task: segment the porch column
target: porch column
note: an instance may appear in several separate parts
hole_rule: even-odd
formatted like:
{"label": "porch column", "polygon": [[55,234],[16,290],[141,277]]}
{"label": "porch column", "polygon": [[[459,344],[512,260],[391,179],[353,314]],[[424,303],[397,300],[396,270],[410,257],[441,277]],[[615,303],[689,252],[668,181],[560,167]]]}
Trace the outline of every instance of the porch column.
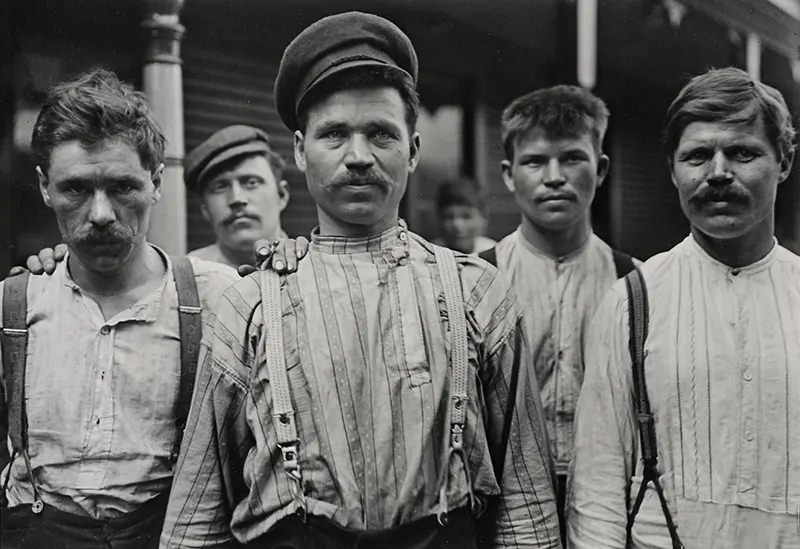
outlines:
{"label": "porch column", "polygon": [[186,253],[187,237],[186,193],[183,176],[184,140],[182,78],[180,43],[185,30],[178,20],[184,0],[147,0],[148,14],[142,24],[148,39],[147,49],[143,64],[143,90],[166,137],[165,164],[162,181],[162,195],[160,201],[153,210],[148,236],[149,240],[171,254],[181,255]]}
{"label": "porch column", "polygon": [[597,29],[598,9],[597,0],[578,0],[577,5],[577,80],[580,85],[590,90],[595,87],[597,75]]}

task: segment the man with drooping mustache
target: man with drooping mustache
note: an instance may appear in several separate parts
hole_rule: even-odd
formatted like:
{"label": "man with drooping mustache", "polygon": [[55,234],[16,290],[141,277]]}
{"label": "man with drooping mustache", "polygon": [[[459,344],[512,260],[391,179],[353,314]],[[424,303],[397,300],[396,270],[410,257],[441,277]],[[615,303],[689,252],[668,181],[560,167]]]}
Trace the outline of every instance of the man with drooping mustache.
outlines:
{"label": "man with drooping mustache", "polygon": [[184,258],[171,258],[145,240],[152,210],[160,198],[165,139],[143,96],[108,71],[94,70],[52,89],[37,119],[32,138],[40,190],[45,204],[53,210],[68,253],[51,276],[20,274],[0,282],[2,301],[2,395],[0,399],[1,443],[0,545],[5,549],[55,547],[136,549],[157,547],[192,390],[203,316],[237,275],[232,269],[219,264]]}
{"label": "man with drooping mustache", "polygon": [[295,274],[279,277],[262,269],[233,285],[220,300],[202,351],[197,385],[162,537],[162,548],[247,546],[293,548],[477,548],[480,537],[488,547],[560,547],[549,457],[536,384],[527,367],[532,358],[514,293],[488,262],[433,245],[408,230],[398,214],[400,200],[419,159],[417,57],[409,38],[394,24],[375,15],[353,12],[323,18],[302,31],[284,51],[274,92],[280,117],[294,135],[294,157],[316,204],[319,225]]}
{"label": "man with drooping mustache", "polygon": [[692,234],[671,250],[653,257],[613,287],[599,308],[588,334],[585,352],[586,373],[576,415],[575,445],[568,515],[568,540],[572,548],[779,548],[800,547],[800,324],[800,258],[778,244],[774,234],[774,210],[777,187],[788,177],[795,154],[796,134],[782,94],[735,68],[712,70],[689,81],[666,112],[665,128],[668,165]]}

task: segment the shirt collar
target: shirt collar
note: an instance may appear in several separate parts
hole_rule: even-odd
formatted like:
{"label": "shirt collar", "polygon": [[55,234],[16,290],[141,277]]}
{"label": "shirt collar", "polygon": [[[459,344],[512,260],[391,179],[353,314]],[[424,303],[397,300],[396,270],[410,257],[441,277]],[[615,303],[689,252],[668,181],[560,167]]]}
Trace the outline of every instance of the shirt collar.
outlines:
{"label": "shirt collar", "polygon": [[[167,282],[172,276],[172,264],[168,255],[160,248],[154,244],[148,243],[159,255],[166,265],[165,273],[157,289],[141,299],[128,308],[107,320],[106,324],[110,326],[129,321],[155,322],[157,319],[161,301]],[[69,288],[82,294],[84,293],[71,276],[68,269],[68,263],[69,251],[62,261],[57,264],[55,275],[60,276],[62,283]]]}
{"label": "shirt collar", "polygon": [[778,250],[778,243],[777,238],[773,236],[773,245],[769,252],[761,259],[748,265],[741,267],[732,267],[715,259],[698,243],[691,234],[684,240],[691,252],[711,264],[715,267],[726,272],[729,272],[735,275],[756,273],[768,267],[772,262]]}
{"label": "shirt collar", "polygon": [[314,250],[324,253],[341,254],[347,254],[404,248],[408,246],[408,230],[406,224],[403,220],[398,220],[397,225],[378,234],[360,238],[354,238],[339,236],[320,235],[318,227],[313,230],[311,236],[311,244]]}
{"label": "shirt collar", "polygon": [[596,237],[595,233],[590,233],[589,238],[580,247],[566,255],[558,256],[553,256],[539,249],[526,239],[523,234],[521,226],[519,226],[516,231],[518,242],[527,250],[533,254],[543,259],[552,261],[558,263],[565,263],[572,262],[580,258],[588,249],[590,245]]}

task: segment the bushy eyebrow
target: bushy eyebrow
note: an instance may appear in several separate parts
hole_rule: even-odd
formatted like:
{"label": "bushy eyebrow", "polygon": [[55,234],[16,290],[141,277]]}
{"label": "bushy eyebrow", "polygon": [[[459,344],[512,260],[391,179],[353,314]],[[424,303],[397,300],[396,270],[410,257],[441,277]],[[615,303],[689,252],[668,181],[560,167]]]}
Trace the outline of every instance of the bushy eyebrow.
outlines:
{"label": "bushy eyebrow", "polygon": [[[123,183],[139,186],[143,184],[143,181],[133,176],[122,175],[120,176],[106,176],[101,180],[111,185]],[[55,183],[58,187],[73,185],[93,185],[93,179],[79,176],[70,176]]]}

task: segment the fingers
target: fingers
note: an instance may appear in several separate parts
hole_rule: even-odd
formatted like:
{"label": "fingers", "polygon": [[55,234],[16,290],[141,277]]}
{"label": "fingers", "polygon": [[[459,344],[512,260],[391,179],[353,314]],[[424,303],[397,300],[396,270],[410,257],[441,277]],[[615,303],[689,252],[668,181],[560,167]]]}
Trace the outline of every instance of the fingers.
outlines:
{"label": "fingers", "polygon": [[27,270],[23,267],[19,266],[15,266],[10,269],[8,276],[10,276],[8,277],[15,276],[21,274]]}
{"label": "fingers", "polygon": [[307,254],[309,247],[309,243],[308,239],[302,236],[298,236],[295,242],[295,254],[298,260],[302,259]]}
{"label": "fingers", "polygon": [[287,239],[274,240],[272,244],[272,256],[271,267],[279,274],[284,274],[285,272],[287,261],[286,262],[287,254],[287,242],[291,241]]}
{"label": "fingers", "polygon": [[296,241],[293,239],[289,239],[285,241],[286,270],[287,275],[288,274],[296,271],[297,267],[296,246]]}
{"label": "fingers", "polygon": [[53,251],[53,257],[56,262],[62,261],[66,256],[68,249],[67,244],[61,243],[57,245]]}
{"label": "fingers", "polygon": [[256,266],[245,264],[238,266],[237,271],[240,277],[245,277],[251,274],[257,270]]}

